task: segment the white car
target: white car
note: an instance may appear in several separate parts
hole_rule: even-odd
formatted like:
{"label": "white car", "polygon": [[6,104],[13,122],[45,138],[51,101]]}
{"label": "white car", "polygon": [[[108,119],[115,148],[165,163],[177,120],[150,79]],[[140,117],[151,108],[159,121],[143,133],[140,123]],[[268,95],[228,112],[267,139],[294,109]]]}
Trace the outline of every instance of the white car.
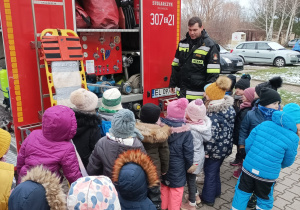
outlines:
{"label": "white car", "polygon": [[289,64],[296,64],[300,63],[300,53],[296,51],[290,50],[285,49],[283,46],[275,42],[265,41],[247,41],[249,42],[244,42],[235,47],[231,52],[231,53],[239,56],[244,59],[244,63],[263,63],[270,64],[274,65],[278,67],[282,67]]}
{"label": "white car", "polygon": [[293,39],[295,40],[290,40],[288,43],[289,48],[290,47],[293,47],[300,39]]}

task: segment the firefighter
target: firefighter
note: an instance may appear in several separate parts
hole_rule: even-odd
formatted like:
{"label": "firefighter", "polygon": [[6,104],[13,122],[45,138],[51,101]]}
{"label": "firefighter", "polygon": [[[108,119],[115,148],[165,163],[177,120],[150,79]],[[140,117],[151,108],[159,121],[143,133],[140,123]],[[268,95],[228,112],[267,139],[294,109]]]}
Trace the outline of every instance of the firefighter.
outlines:
{"label": "firefighter", "polygon": [[179,87],[181,90],[176,93],[179,98],[185,97],[190,100],[194,100],[199,98],[203,98],[204,88],[205,85],[215,82],[219,75],[220,71],[220,60],[219,47],[209,36],[207,32],[203,28],[201,19],[198,17],[192,17],[188,23],[188,32],[185,39],[181,40],[178,45],[176,52],[175,57],[172,63],[172,72],[169,85],[171,93],[175,94],[175,87]]}

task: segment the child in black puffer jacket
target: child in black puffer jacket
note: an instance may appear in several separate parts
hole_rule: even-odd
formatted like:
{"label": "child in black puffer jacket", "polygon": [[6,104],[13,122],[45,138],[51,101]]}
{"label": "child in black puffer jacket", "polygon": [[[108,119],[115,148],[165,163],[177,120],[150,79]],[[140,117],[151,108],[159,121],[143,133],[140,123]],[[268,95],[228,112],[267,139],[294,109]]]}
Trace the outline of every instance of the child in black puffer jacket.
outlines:
{"label": "child in black puffer jacket", "polygon": [[76,134],[73,138],[74,145],[75,145],[79,155],[86,169],[91,153],[94,149],[95,145],[101,137],[101,134],[99,126],[97,126],[101,124],[101,117],[97,114],[95,110],[98,103],[98,97],[94,93],[82,88],[79,89],[71,93],[70,100],[75,106],[74,110],[77,122],[77,130]]}

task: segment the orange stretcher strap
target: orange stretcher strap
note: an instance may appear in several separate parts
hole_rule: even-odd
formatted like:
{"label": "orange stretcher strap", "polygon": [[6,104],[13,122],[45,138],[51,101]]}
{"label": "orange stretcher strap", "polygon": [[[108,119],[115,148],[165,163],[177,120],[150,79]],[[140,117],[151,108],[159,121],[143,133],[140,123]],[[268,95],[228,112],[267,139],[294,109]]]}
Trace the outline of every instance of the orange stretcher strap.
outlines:
{"label": "orange stretcher strap", "polygon": [[52,61],[62,61],[83,60],[83,55],[82,48],[81,46],[79,37],[61,36],[44,36],[41,41],[42,45],[42,53],[41,60]]}

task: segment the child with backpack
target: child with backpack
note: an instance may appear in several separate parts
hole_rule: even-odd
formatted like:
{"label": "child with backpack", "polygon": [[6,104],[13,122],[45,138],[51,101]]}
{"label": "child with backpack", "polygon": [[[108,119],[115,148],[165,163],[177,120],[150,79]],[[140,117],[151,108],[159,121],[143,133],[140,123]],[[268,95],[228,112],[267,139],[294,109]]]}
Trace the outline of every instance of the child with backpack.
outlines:
{"label": "child with backpack", "polygon": [[161,198],[162,200],[161,209],[165,209],[174,210],[180,209],[181,205],[184,188],[186,181],[186,174],[188,170],[195,167],[193,164],[194,151],[193,144],[193,137],[188,125],[185,124],[185,111],[189,101],[185,98],[180,98],[169,103],[167,107],[167,118],[161,118],[161,122],[171,127],[171,134],[168,139],[170,154],[169,168],[167,173],[162,176],[161,189]]}
{"label": "child with backpack", "polygon": [[233,107],[233,98],[230,96],[224,94],[230,87],[231,83],[230,79],[224,76],[220,76],[216,81],[208,86],[205,90],[206,104],[207,114],[210,119],[212,123],[212,137],[211,141],[204,143],[205,149],[205,155],[204,170],[205,176],[204,185],[202,191],[202,196],[200,194],[201,202],[210,206],[214,206],[215,198],[220,196],[221,192],[220,168],[225,158],[231,154],[233,145],[232,140],[235,116],[235,111]]}
{"label": "child with backpack", "polygon": [[189,170],[186,175],[187,179],[188,193],[185,197],[187,202],[182,204],[181,207],[182,210],[196,210],[195,206],[201,203],[201,202],[197,188],[196,181],[196,175],[202,171],[204,163],[205,157],[204,146],[204,142],[210,141],[212,136],[211,131],[211,126],[212,122],[206,114],[206,108],[201,99],[196,99],[188,104],[186,111],[186,123],[190,126],[191,132],[193,136],[194,154],[193,163],[194,167]]}
{"label": "child with backpack", "polygon": [[[158,106],[152,103],[147,103],[141,108],[140,113],[140,121],[136,122],[136,127],[141,133],[144,137],[144,140],[142,142],[145,149],[152,160],[157,169],[157,174],[158,172],[159,177],[163,174],[167,173],[169,166],[169,152],[168,139],[171,133],[170,127],[166,125],[160,126],[156,123],[159,119],[161,110]],[[161,199],[160,186],[156,186],[148,189],[148,196],[159,210],[161,206]]]}
{"label": "child with backpack", "polygon": [[28,170],[38,165],[42,165],[47,169],[54,173],[58,176],[61,177],[60,169],[62,169],[64,175],[70,184],[72,183],[82,176],[80,170],[74,146],[70,140],[75,136],[77,128],[75,113],[68,107],[60,105],[56,105],[47,109],[42,118],[42,129],[35,130],[29,134],[22,144],[18,155],[17,160],[18,183],[20,183],[22,177],[26,175]]}
{"label": "child with backpack", "polygon": [[274,186],[277,179],[282,168],[288,167],[292,165],[295,159],[299,142],[300,120],[300,106],[293,103],[285,106],[283,111],[275,111],[272,115],[272,120],[263,122],[252,130],[249,137],[247,138],[245,148],[247,154],[243,164],[242,172],[235,187],[235,194],[233,199],[232,208],[235,210],[246,209],[248,200],[253,192],[257,197],[256,209],[272,209],[274,200],[273,195]]}

